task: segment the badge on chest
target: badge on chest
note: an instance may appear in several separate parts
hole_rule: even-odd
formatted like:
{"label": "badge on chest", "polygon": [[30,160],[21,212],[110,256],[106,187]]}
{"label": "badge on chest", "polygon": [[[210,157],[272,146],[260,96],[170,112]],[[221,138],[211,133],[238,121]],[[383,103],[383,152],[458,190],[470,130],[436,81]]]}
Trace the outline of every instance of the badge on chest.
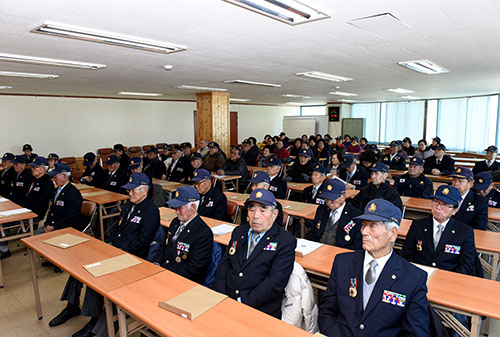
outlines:
{"label": "badge on chest", "polygon": [[266,251],[276,251],[277,249],[277,242],[271,242],[269,243],[265,246],[263,250]]}
{"label": "badge on chest", "polygon": [[388,290],[384,290],[383,296],[382,298],[382,302],[394,305],[401,307],[405,307],[406,299],[406,295],[393,292]]}
{"label": "badge on chest", "polygon": [[445,253],[456,254],[460,254],[461,246],[451,245],[447,244],[445,247]]}
{"label": "badge on chest", "polygon": [[130,221],[134,223],[140,223],[141,219],[142,218],[138,216],[134,216]]}
{"label": "badge on chest", "polygon": [[64,206],[64,201],[60,200],[57,200],[55,204],[57,205],[55,206]]}

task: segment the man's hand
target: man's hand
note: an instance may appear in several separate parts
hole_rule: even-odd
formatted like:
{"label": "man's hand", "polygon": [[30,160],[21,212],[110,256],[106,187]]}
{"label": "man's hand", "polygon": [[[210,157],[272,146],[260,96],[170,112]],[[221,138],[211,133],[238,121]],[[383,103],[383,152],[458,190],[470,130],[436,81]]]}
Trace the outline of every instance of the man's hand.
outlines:
{"label": "man's hand", "polygon": [[51,225],[47,226],[46,226],[44,230],[46,233],[50,232],[55,230],[54,226],[49,226]]}
{"label": "man's hand", "polygon": [[225,171],[221,169],[219,169],[218,171],[217,169],[217,174],[220,175],[225,175]]}
{"label": "man's hand", "polygon": [[441,171],[439,169],[433,168],[435,169],[432,169],[431,173],[434,175],[439,176],[437,175],[441,175]]}

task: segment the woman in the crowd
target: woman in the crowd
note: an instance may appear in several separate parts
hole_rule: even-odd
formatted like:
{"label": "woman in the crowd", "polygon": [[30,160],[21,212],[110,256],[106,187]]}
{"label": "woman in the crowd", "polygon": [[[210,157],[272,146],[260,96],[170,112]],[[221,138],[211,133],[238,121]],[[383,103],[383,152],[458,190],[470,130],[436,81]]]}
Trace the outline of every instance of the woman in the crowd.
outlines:
{"label": "woman in the crowd", "polygon": [[409,156],[414,156],[415,154],[415,149],[412,145],[412,142],[410,138],[409,137],[405,137],[403,140],[403,149],[407,154]]}
{"label": "woman in the crowd", "polygon": [[353,153],[361,153],[361,151],[362,151],[360,146],[358,143],[358,138],[355,136],[351,138],[351,144],[347,147],[346,152]]}
{"label": "woman in the crowd", "polygon": [[432,156],[434,152],[428,145],[427,147],[427,143],[424,139],[420,139],[418,143],[418,149],[416,150],[415,151],[414,155],[421,158],[425,160],[427,158]]}

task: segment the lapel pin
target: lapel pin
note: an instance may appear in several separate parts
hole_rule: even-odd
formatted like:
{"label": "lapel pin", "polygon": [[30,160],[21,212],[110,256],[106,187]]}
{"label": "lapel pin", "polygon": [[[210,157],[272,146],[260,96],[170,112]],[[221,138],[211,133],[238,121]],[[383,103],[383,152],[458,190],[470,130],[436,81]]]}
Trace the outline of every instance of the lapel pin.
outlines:
{"label": "lapel pin", "polygon": [[393,274],[392,277],[393,280],[396,279],[396,275]]}

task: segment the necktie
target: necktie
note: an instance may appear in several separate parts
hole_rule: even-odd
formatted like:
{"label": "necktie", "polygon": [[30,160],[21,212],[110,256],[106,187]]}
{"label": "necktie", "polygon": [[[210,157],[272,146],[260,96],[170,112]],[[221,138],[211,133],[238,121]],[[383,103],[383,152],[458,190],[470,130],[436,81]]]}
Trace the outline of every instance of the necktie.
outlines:
{"label": "necktie", "polygon": [[180,222],[180,224],[174,235],[172,239],[174,241],[176,241],[178,237],[182,232],[186,226],[186,223]]}
{"label": "necktie", "polygon": [[314,199],[317,193],[317,191],[319,187],[315,186],[313,188],[312,198]]}
{"label": "necktie", "polygon": [[492,162],[491,161],[487,161],[487,164],[488,168],[491,166]]}
{"label": "necktie", "polygon": [[436,163],[438,165],[440,165],[441,160],[437,160]]}
{"label": "necktie", "polygon": [[258,243],[259,239],[259,235],[253,231],[252,231],[250,235],[249,245],[248,248],[246,257],[248,260],[248,258],[251,254]]}
{"label": "necktie", "polygon": [[56,193],[55,199],[53,200],[57,200],[60,193],[62,189],[63,188],[59,187]]}
{"label": "necktie", "polygon": [[131,215],[133,212],[135,208],[135,204],[134,206],[133,204],[129,212],[127,217],[127,221],[129,220]]}
{"label": "necktie", "polygon": [[379,264],[375,261],[377,260],[372,260],[369,264],[369,268],[366,274],[365,279],[366,283],[369,285],[373,283],[376,279],[376,268],[378,265]]}
{"label": "necktie", "polygon": [[435,233],[434,242],[434,249],[438,248],[437,247],[442,234],[442,232],[444,228],[442,224],[438,224],[438,230],[436,234]]}

